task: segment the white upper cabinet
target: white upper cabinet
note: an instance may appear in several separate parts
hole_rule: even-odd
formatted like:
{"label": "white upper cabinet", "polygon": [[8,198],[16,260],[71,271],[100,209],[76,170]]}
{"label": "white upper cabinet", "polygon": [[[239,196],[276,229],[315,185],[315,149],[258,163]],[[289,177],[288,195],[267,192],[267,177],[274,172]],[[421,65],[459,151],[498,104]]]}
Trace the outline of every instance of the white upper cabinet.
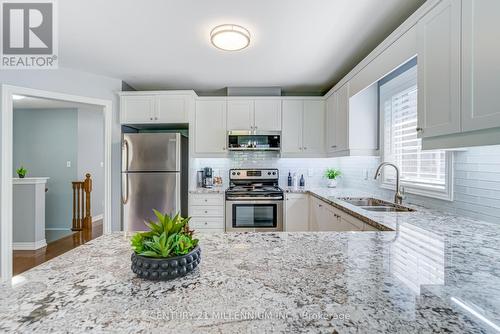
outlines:
{"label": "white upper cabinet", "polygon": [[261,100],[229,100],[227,103],[227,124],[228,130],[245,130],[268,131],[281,131],[281,99],[263,99]]}
{"label": "white upper cabinet", "polygon": [[303,151],[306,153],[323,153],[325,149],[325,102],[322,100],[305,100],[303,103]]}
{"label": "white upper cabinet", "polygon": [[417,31],[418,67],[418,131],[421,138],[431,137],[456,133],[461,131],[460,118],[460,81],[461,27],[461,0],[443,0],[418,22]]}
{"label": "white upper cabinet", "polygon": [[292,154],[288,156],[320,156],[324,154],[325,134],[325,102],[321,99],[316,100],[283,100],[282,142],[282,151],[283,155]]}
{"label": "white upper cabinet", "polygon": [[195,115],[195,153],[201,154],[208,153],[226,153],[226,100],[196,100]]}
{"label": "white upper cabinet", "polygon": [[156,113],[155,120],[161,123],[187,123],[189,118],[188,113],[193,101],[192,97],[185,95],[157,95],[156,98]]}
{"label": "white upper cabinet", "polygon": [[[336,146],[335,151],[343,151],[349,149],[349,87],[349,83],[345,83],[338,91],[337,100],[337,110],[335,116],[335,130]],[[355,121],[362,121],[360,120],[352,120]]]}
{"label": "white upper cabinet", "polygon": [[338,94],[334,93],[327,99],[326,104],[326,126],[327,124],[326,132],[327,136],[326,143],[326,150],[328,153],[332,153],[336,151],[337,146],[336,135],[336,114],[338,106],[337,105],[337,100]]}
{"label": "white upper cabinet", "polygon": [[303,104],[303,100],[284,100],[283,103],[282,140],[282,153],[302,153],[302,126]]}
{"label": "white upper cabinet", "polygon": [[253,130],[254,116],[254,100],[231,100],[227,102],[227,126],[228,130]]}
{"label": "white upper cabinet", "polygon": [[500,127],[500,17],[500,0],[463,0],[462,9],[462,107],[462,125],[463,131],[468,131]]}
{"label": "white upper cabinet", "polygon": [[351,156],[378,155],[378,121],[379,117],[378,113],[378,92],[376,84],[364,89],[350,98],[350,84],[348,81],[336,91],[329,96],[326,102],[327,115],[326,120],[326,149],[327,155],[332,157]]}
{"label": "white upper cabinet", "polygon": [[155,97],[152,95],[133,95],[131,96],[121,96],[120,101],[121,124],[134,123],[154,123],[155,111]]}
{"label": "white upper cabinet", "polygon": [[282,106],[281,99],[277,99],[269,100],[254,100],[254,125],[256,130],[263,131],[280,131],[282,128],[281,124],[282,122]]}
{"label": "white upper cabinet", "polygon": [[176,94],[172,91],[166,92],[150,92],[146,93],[138,92],[127,92],[121,93],[120,100],[120,122],[123,124],[144,124],[159,123],[176,124],[189,122],[189,112],[194,104],[194,96],[188,93],[184,94]]}

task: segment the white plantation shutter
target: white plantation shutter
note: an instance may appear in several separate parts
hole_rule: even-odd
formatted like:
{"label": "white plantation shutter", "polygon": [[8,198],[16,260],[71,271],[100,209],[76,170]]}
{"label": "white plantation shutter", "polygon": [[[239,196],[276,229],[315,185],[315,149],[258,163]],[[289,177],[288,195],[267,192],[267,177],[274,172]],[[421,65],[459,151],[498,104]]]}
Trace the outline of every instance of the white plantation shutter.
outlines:
{"label": "white plantation shutter", "polygon": [[[448,193],[449,184],[447,158],[447,152],[440,150],[422,151],[421,139],[417,138],[417,68],[415,66],[388,81],[380,85],[380,109],[383,122],[383,160],[395,163],[400,169],[402,184],[406,187],[420,189],[426,192],[421,194],[432,196],[432,192],[436,192],[439,198]],[[386,167],[383,176],[383,181],[386,185],[395,183],[395,171]]]}

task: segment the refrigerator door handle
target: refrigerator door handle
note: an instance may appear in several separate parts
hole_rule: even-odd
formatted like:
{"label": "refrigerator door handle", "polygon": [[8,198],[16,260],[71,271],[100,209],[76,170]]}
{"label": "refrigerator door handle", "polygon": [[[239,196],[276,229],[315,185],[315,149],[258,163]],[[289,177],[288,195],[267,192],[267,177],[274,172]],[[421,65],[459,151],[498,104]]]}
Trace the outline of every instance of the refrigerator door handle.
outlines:
{"label": "refrigerator door handle", "polygon": [[[127,204],[129,200],[129,177],[128,173],[122,173],[122,204]],[[123,196],[123,178],[125,178],[125,199]]]}
{"label": "refrigerator door handle", "polygon": [[128,172],[129,170],[129,144],[127,140],[125,139],[124,138],[122,145],[122,151],[126,152],[125,153],[125,172]]}

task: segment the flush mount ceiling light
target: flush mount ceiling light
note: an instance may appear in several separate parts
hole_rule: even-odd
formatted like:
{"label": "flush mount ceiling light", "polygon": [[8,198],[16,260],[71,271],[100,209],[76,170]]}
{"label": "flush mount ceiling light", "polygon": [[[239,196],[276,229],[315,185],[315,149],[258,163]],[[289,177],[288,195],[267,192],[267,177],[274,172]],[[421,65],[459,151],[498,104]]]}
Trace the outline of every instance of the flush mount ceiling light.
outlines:
{"label": "flush mount ceiling light", "polygon": [[231,24],[224,24],[216,27],[211,31],[210,36],[212,44],[217,48],[222,50],[229,51],[236,51],[241,50],[247,47],[250,43],[250,34],[248,30],[243,27],[237,25]]}

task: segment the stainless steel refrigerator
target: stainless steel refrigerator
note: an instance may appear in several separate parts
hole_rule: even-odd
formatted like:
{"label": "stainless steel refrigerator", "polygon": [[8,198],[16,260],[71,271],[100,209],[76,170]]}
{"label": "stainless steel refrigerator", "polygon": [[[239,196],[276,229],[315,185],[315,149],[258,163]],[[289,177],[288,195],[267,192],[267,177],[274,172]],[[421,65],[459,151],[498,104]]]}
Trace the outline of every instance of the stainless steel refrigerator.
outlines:
{"label": "stainless steel refrigerator", "polygon": [[148,229],[144,224],[144,220],[157,220],[152,210],[156,209],[161,212],[174,215],[179,212],[185,217],[187,213],[188,165],[188,139],[179,133],[127,133],[123,135],[122,148],[122,204],[123,228],[127,231],[142,231]]}

